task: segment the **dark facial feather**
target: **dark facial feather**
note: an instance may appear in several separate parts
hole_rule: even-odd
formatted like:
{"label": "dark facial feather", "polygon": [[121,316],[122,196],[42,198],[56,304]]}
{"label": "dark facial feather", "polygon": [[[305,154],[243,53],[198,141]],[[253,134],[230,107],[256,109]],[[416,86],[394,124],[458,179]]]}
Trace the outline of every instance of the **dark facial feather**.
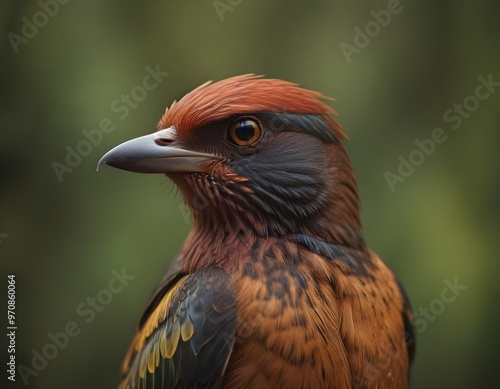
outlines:
{"label": "dark facial feather", "polygon": [[254,154],[231,162],[227,165],[239,175],[249,179],[247,186],[254,192],[247,196],[250,207],[264,213],[267,220],[281,224],[285,230],[292,231],[300,227],[304,220],[326,205],[327,197],[327,188],[324,173],[326,167],[325,162],[324,150],[320,140],[302,133],[283,132],[278,134],[269,142]]}

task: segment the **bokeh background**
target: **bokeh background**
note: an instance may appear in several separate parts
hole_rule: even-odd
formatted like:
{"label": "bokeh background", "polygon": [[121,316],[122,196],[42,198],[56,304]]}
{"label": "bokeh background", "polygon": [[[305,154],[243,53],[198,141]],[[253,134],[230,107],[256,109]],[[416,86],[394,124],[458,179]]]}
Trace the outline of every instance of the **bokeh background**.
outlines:
{"label": "bokeh background", "polygon": [[[2,306],[6,310],[6,274],[17,276],[17,362],[31,368],[33,356],[53,342],[48,335],[61,332],[73,321],[79,330],[39,371],[23,372],[30,388],[111,388],[116,386],[119,367],[147,298],[191,227],[181,200],[163,176],[137,175],[108,168],[96,173],[96,162],[110,148],[127,139],[152,132],[167,105],[201,83],[243,73],[256,73],[290,80],[337,98],[332,104],[351,140],[348,147],[358,178],[366,240],[402,278],[419,319],[417,355],[412,372],[412,389],[492,387],[497,382],[499,357],[499,262],[498,258],[499,204],[500,86],[494,86],[488,97],[476,104],[474,98],[479,75],[500,82],[500,31],[498,2],[488,1],[303,1],[206,0],[202,1],[70,1],[65,3],[22,1],[6,1],[0,5],[1,51],[0,96],[0,255]],[[435,128],[442,128],[448,138],[407,177],[390,189],[385,172],[398,173],[399,157],[407,158],[417,147],[414,140],[429,138]],[[116,130],[102,135],[71,170],[56,176],[54,162],[65,164],[69,147],[75,150],[86,137],[82,131],[96,129],[103,118],[109,118]],[[88,298],[109,298],[108,283],[122,269],[134,279],[106,305],[81,313]],[[170,74],[145,94],[139,90],[148,66]],[[466,99],[470,107],[457,130],[442,115]],[[357,42],[364,47],[346,55],[342,47],[354,46],[357,30],[369,27],[372,37]],[[384,26],[376,26],[374,13],[389,7],[398,10]],[[447,282],[468,286],[450,302]],[[3,371],[1,387],[24,387],[19,371],[13,386]],[[123,95],[136,93],[127,110]]]}

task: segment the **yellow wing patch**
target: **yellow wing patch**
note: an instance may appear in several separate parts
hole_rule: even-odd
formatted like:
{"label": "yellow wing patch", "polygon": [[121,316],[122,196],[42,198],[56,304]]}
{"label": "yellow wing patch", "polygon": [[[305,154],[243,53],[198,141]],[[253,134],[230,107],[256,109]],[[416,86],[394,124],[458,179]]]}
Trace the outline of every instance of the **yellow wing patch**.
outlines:
{"label": "yellow wing patch", "polygon": [[173,388],[179,384],[190,386],[209,387],[220,379],[225,368],[234,343],[234,335],[236,318],[236,301],[234,289],[226,272],[220,268],[208,267],[181,278],[167,291],[139,329],[126,356],[122,370],[122,379],[119,388]]}

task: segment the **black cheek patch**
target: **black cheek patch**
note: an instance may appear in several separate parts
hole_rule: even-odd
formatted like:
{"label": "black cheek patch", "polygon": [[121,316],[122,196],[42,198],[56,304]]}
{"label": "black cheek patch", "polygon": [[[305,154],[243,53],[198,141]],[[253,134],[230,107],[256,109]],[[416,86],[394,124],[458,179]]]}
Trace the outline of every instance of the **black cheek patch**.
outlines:
{"label": "black cheek patch", "polygon": [[290,226],[295,224],[316,212],[326,204],[327,196],[325,178],[325,152],[322,141],[316,138],[305,134],[293,132],[283,132],[276,135],[272,141],[259,148],[258,152],[233,161],[229,165],[238,175],[250,179],[246,184],[254,193],[249,198],[255,207],[265,214],[274,216]]}

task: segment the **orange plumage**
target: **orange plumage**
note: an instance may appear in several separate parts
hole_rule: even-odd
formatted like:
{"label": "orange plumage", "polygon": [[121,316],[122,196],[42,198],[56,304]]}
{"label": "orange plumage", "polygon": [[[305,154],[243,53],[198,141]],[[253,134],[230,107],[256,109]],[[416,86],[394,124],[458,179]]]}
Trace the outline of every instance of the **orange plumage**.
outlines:
{"label": "orange plumage", "polygon": [[244,75],[198,87],[167,109],[160,121],[158,132],[125,143],[108,152],[100,162],[131,171],[150,173],[165,173],[179,188],[193,212],[194,227],[151,299],[123,364],[120,388],[299,388],[406,388],[414,345],[411,308],[402,288],[394,275],[366,245],[362,236],[356,182],[343,142],[346,135],[331,115],[335,112],[321,101],[323,94],[303,89],[289,82]]}

